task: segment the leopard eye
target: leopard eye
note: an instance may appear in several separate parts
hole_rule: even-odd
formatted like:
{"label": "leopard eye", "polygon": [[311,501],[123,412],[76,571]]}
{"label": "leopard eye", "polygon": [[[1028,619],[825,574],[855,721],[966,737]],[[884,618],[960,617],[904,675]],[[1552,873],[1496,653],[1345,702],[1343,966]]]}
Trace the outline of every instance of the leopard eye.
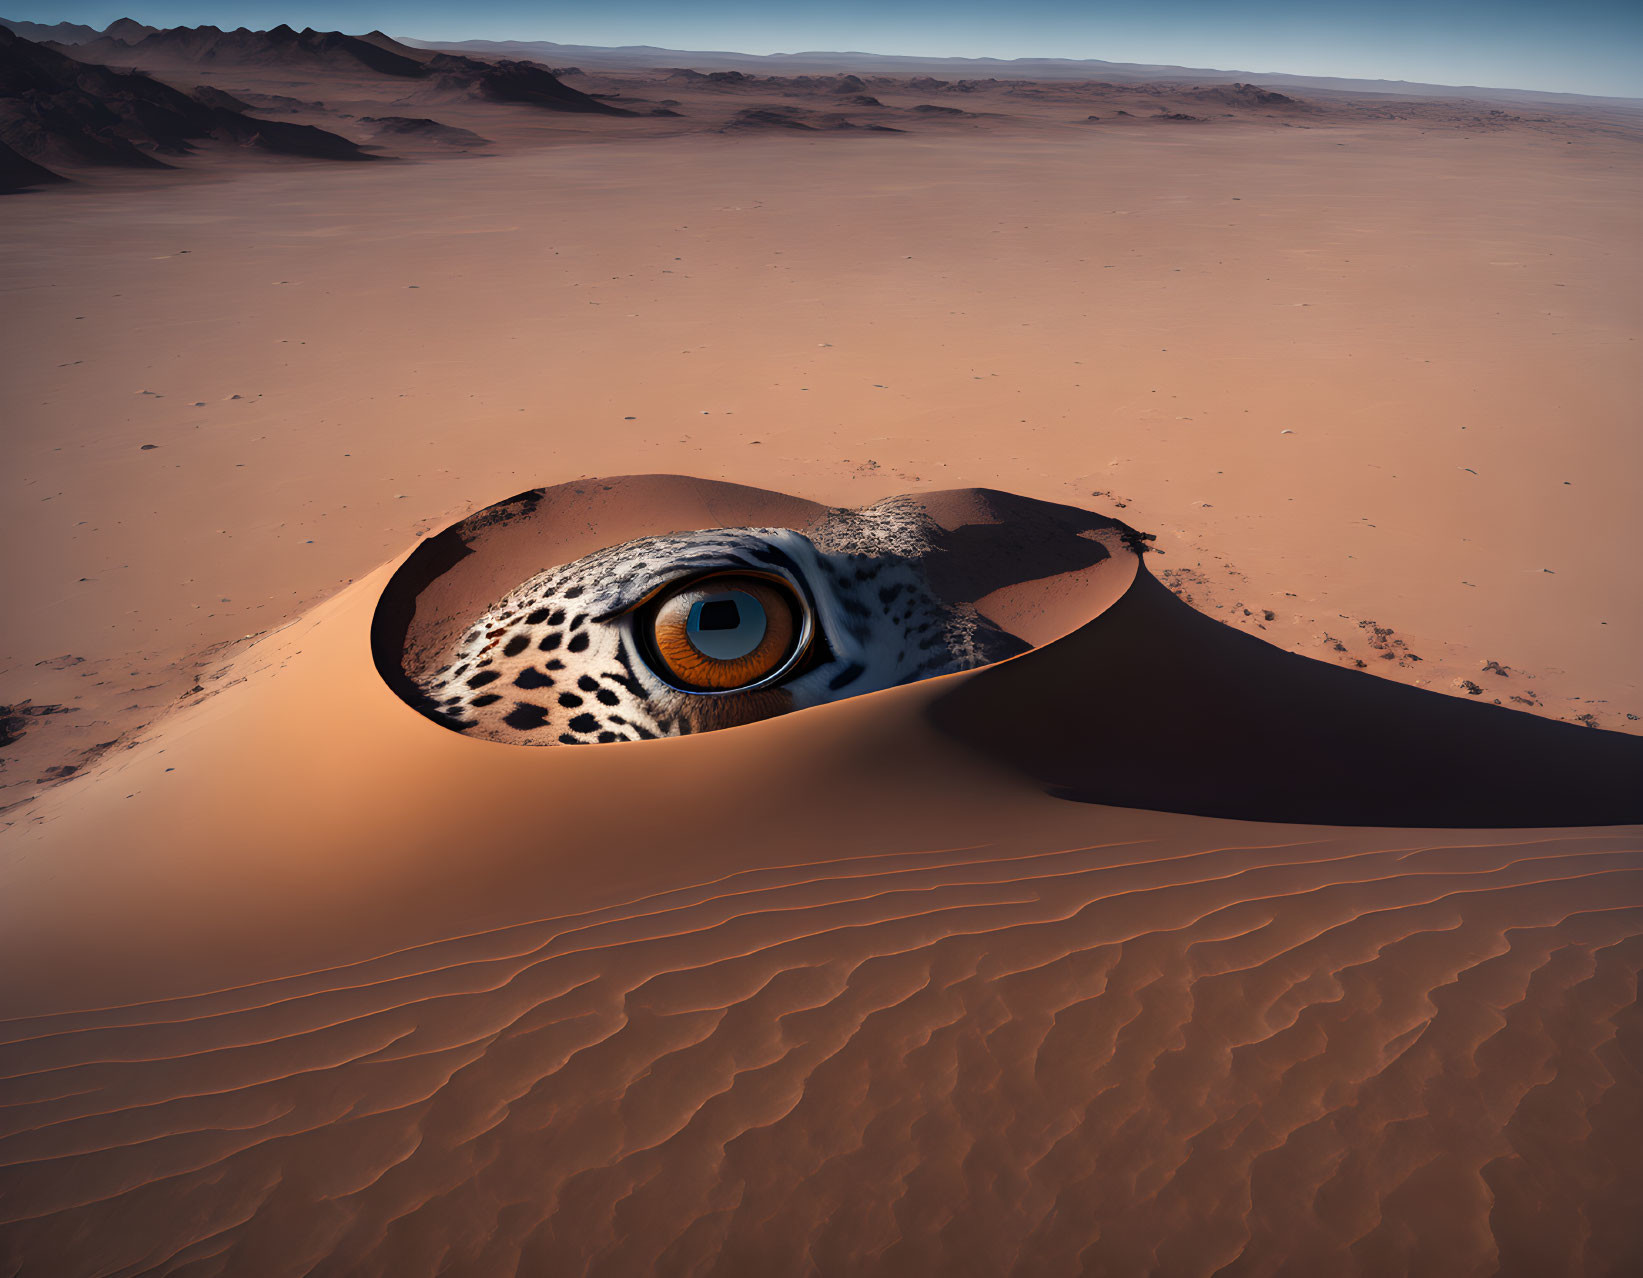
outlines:
{"label": "leopard eye", "polygon": [[656,675],[683,692],[718,693],[741,691],[766,684],[790,668],[802,651],[810,630],[809,614],[793,589],[780,579],[729,573],[693,580],[669,589],[640,614],[638,625]]}

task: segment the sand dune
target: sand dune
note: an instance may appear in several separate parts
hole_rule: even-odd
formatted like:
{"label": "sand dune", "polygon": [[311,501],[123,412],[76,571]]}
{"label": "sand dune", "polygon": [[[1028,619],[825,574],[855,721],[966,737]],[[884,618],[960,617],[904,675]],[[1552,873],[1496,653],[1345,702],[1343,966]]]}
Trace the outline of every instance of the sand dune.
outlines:
{"label": "sand dune", "polygon": [[[1065,802],[1019,784],[983,693],[1007,674],[1025,722],[1076,714],[1062,669],[1131,605],[1120,600],[1072,636],[1005,663],[702,738],[543,752],[472,741],[421,719],[369,674],[369,634],[384,570],[246,654],[236,684],[173,722],[13,843],[4,962],[4,1235],[14,1265],[60,1273],[1070,1273],[1622,1273],[1640,1254],[1629,1203],[1643,1103],[1636,973],[1643,960],[1643,867],[1634,830],[1352,830],[1228,821]],[[674,509],[778,500],[710,485],[673,486]],[[580,511],[618,518],[624,503],[590,485]],[[951,745],[955,720],[985,730],[985,755]],[[1193,759],[1154,760],[1154,772],[1189,784]]]}
{"label": "sand dune", "polygon": [[[985,672],[936,706],[937,721],[963,741],[1019,765],[1063,798],[1266,820],[1413,826],[1543,826],[1643,820],[1643,738],[1539,719],[1523,712],[1409,688],[1291,654],[1204,617],[1144,573],[1097,627],[1086,628],[1030,666],[1013,664]],[[1045,695],[1047,686],[1059,690],[1053,706]]]}

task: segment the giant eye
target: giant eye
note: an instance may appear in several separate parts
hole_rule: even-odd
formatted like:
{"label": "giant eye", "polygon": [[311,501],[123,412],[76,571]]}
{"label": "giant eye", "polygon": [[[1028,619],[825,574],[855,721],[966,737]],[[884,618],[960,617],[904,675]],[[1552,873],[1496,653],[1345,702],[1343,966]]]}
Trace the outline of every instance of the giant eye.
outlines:
{"label": "giant eye", "polygon": [[783,582],[751,575],[727,574],[692,581],[663,595],[641,620],[658,676],[681,690],[713,693],[743,690],[771,680],[792,664],[808,636],[807,614],[792,589]]}

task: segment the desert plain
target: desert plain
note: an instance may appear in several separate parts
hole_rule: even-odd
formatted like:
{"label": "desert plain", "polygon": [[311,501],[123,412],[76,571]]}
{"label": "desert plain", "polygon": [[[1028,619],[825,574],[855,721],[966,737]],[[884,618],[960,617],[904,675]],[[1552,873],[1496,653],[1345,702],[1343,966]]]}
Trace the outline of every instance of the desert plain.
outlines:
{"label": "desert plain", "polygon": [[[1639,819],[1639,336],[1643,331],[1643,106],[1156,82],[729,75],[619,64],[557,74],[621,115],[494,101],[328,59],[198,59],[135,47],[103,59],[370,147],[357,163],[289,157],[210,140],[156,172],[52,164],[67,181],[0,197],[4,329],[0,813],[5,1063],[0,1227],[21,1273],[1623,1274],[1643,1256],[1628,1189],[1643,1172],[1643,871]],[[1153,538],[1082,614],[1011,662],[700,737],[556,751],[465,740],[396,701],[371,663],[372,610],[418,540],[523,491],[550,487],[566,545],[731,520],[781,494],[848,508],[895,494],[990,488],[1115,518]],[[1282,653],[1328,668],[1308,715]]]}

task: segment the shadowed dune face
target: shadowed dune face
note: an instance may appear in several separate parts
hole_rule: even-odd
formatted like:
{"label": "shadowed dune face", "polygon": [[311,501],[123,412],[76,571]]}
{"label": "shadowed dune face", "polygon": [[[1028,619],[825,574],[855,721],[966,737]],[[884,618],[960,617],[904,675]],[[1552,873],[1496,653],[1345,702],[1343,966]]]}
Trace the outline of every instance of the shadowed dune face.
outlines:
{"label": "shadowed dune face", "polygon": [[[399,693],[434,721],[476,737],[530,745],[615,743],[718,729],[988,664],[1054,637],[1040,615],[1051,598],[1088,619],[1118,597],[1133,577],[1140,538],[1122,523],[1071,508],[978,489],[889,499],[857,511],[828,509],[773,494],[675,477],[638,477],[535,490],[478,513],[428,542],[395,576],[383,598],[377,629],[377,664]],[[615,543],[549,568],[541,565],[567,529]],[[497,600],[476,601],[473,590],[514,572],[527,577]],[[722,514],[728,501],[743,519],[790,525],[689,527]]]}
{"label": "shadowed dune face", "polygon": [[1227,809],[1412,815],[1453,794],[1480,821],[1563,812],[1566,826],[1636,813],[1636,741],[1590,730],[1539,737],[1516,716],[1314,665],[1163,602],[1139,558],[1058,543],[1100,517],[974,491],[921,498],[945,548],[921,561],[928,588],[1032,647],[1018,657],[716,732],[590,751],[517,749],[444,729],[405,703],[406,655],[438,650],[473,616],[549,565],[676,529],[811,529],[826,512],[792,497],[677,478],[642,477],[549,488],[491,509],[349,588],[244,656],[223,690],[41,806],[41,819],[8,835],[0,969],[0,1251],[19,1274],[328,1275],[1168,1275],[1623,1274],[1643,1259],[1633,1200],[1643,1165],[1643,862],[1635,829],[1353,829],[1226,819]]}
{"label": "shadowed dune face", "polygon": [[955,738],[1030,777],[1061,799],[1164,809],[1251,820],[1368,825],[1497,827],[1605,824],[1643,820],[1643,738],[1571,725],[1405,686],[1289,653],[1197,613],[1141,569],[1121,600],[1064,640],[1036,654],[1030,671],[1005,664],[945,692],[930,705],[930,721]]}

